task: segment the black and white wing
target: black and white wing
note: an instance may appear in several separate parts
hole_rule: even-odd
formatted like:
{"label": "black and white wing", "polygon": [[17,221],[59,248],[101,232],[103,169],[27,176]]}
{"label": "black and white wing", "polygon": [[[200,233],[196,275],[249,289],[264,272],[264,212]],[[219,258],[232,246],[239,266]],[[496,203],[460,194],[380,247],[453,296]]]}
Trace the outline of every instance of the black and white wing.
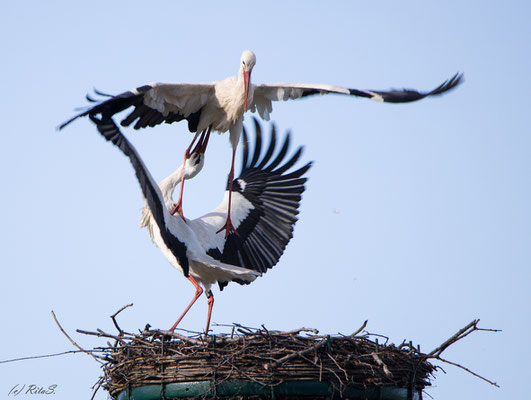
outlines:
{"label": "black and white wing", "polygon": [[185,243],[175,236],[168,228],[168,221],[172,217],[166,208],[163,200],[162,193],[134,147],[120,131],[118,127],[111,118],[99,119],[94,116],[89,114],[90,119],[96,124],[98,130],[106,140],[110,141],[122,151],[129,159],[134,169],[143,194],[157,224],[159,228],[164,243],[176,258],[180,265],[185,276],[188,277],[189,267],[189,261],[187,255],[187,249]]}
{"label": "black and white wing", "polygon": [[330,93],[362,97],[377,101],[393,103],[404,103],[416,101],[429,96],[439,95],[448,91],[460,84],[463,80],[463,75],[458,73],[434,89],[428,92],[422,92],[412,89],[394,89],[386,91],[352,89],[326,84],[310,84],[288,83],[268,84],[256,85],[254,89],[254,97],[250,108],[253,112],[257,110],[259,114],[264,120],[269,120],[269,115],[272,110],[272,101],[295,99],[318,94],[328,94]]}
{"label": "black and white wing", "polygon": [[171,123],[186,120],[190,131],[196,132],[202,109],[213,92],[214,84],[196,84],[178,83],[174,84],[152,83],[131,90],[115,96],[110,96],[95,90],[97,95],[109,98],[98,102],[87,95],[89,101],[97,104],[88,108],[79,114],[61,124],[58,128],[62,129],[79,117],[100,115],[100,120],[105,121],[122,111],[132,107],[132,109],[121,122],[121,126],[129,126],[134,123],[134,129],[152,127],[164,123]]}
{"label": "black and white wing", "polygon": [[[240,176],[233,181],[231,219],[238,233],[230,233],[226,239],[223,234],[217,234],[212,246],[206,251],[210,256],[224,263],[238,266],[263,273],[276,264],[293,235],[293,229],[296,222],[302,194],[307,178],[302,177],[311,166],[310,162],[292,172],[288,172],[298,161],[302,153],[301,146],[291,157],[287,158],[291,135],[287,134],[278,154],[274,156],[277,138],[275,125],[272,125],[270,144],[261,158],[262,138],[261,128],[257,120],[253,118],[256,130],[256,136],[253,154],[249,154],[248,135],[243,129],[243,161]],[[215,232],[223,225],[226,216],[228,192],[226,192],[225,199],[214,211],[198,219],[195,223],[213,225],[210,231]],[[228,282],[218,282],[222,289]],[[234,280],[240,284],[245,282]]]}

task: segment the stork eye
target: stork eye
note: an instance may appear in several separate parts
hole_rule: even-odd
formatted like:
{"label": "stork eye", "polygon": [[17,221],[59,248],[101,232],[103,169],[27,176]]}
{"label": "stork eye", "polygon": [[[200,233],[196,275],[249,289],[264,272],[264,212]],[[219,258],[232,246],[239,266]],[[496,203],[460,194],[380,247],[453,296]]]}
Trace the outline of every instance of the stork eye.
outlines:
{"label": "stork eye", "polygon": [[195,165],[198,165],[200,163],[201,159],[201,157],[198,157],[195,162]]}

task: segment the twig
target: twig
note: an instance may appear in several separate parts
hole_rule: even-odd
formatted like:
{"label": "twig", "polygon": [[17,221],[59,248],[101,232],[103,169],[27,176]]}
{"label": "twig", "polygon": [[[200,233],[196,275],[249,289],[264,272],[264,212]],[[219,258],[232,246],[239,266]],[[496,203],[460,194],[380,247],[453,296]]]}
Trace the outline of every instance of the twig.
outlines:
{"label": "twig", "polygon": [[391,372],[389,370],[387,366],[376,353],[372,352],[371,355],[375,362],[382,368],[385,375],[390,378],[393,376]]}
{"label": "twig", "polygon": [[494,386],[499,388],[500,387],[497,383],[483,377],[467,368],[459,364],[437,357],[438,360],[442,361],[451,365],[453,365],[462,369],[479,378],[485,381]]}
{"label": "twig", "polygon": [[347,382],[349,378],[347,371],[339,365],[339,363],[328,353],[327,352],[328,357],[333,361],[338,368],[339,369],[344,373],[346,380]]}
{"label": "twig", "polygon": [[270,368],[274,368],[291,359],[302,356],[312,351],[319,349],[319,348],[324,346],[327,342],[326,340],[322,340],[314,346],[311,347],[301,351],[285,356],[278,360],[269,364],[268,367]]}
{"label": "twig", "polygon": [[489,383],[494,386],[499,388],[498,384],[485,378],[465,367],[461,365],[451,361],[449,361],[440,357],[441,353],[454,343],[462,339],[470,334],[475,331],[481,331],[498,332],[501,330],[494,329],[490,329],[480,328],[476,327],[480,320],[479,319],[475,319],[468,324],[447,340],[439,346],[433,350],[424,357],[425,359],[432,358],[436,359],[454,366],[458,367],[483,380]]}
{"label": "twig", "polygon": [[116,328],[119,332],[119,336],[121,336],[123,335],[123,331],[119,326],[115,318],[116,318],[117,315],[125,309],[133,306],[133,302],[129,304],[125,305],[112,315],[110,317],[112,320]]}
{"label": "twig", "polygon": [[76,332],[82,334],[95,336],[102,337],[106,337],[114,339],[117,341],[121,342],[125,345],[127,344],[123,341],[122,337],[106,333],[98,329],[98,332],[94,332],[86,331],[79,329],[77,329]]}
{"label": "twig", "polygon": [[34,356],[30,356],[12,359],[6,360],[2,360],[1,359],[0,364],[13,362],[26,360],[33,359],[47,358],[57,356],[68,354],[71,354],[83,352],[105,352],[105,350],[101,349],[94,349],[92,350],[73,350],[56,353],[44,355]]}
{"label": "twig", "polygon": [[245,331],[246,331],[251,334],[252,334],[254,329],[255,333],[258,329],[258,328],[247,327],[237,323],[232,323],[237,327],[237,331],[242,332],[240,333],[245,333]]}
{"label": "twig", "polygon": [[97,392],[102,385],[104,380],[103,381],[103,377],[100,377],[100,378],[96,385],[97,385],[90,399],[91,400],[93,400]]}
{"label": "twig", "polygon": [[271,337],[271,336],[268,329],[266,328],[264,324],[261,325],[261,326],[263,329],[267,334],[270,339]]}
{"label": "twig", "polygon": [[187,342],[198,345],[203,345],[204,343],[201,339],[196,339],[181,335],[171,331],[155,330],[154,330],[150,332],[152,332],[157,333],[163,336],[170,336],[181,340]]}
{"label": "twig", "polygon": [[364,330],[367,325],[368,321],[369,320],[365,320],[365,321],[360,328],[350,335],[348,336],[353,337],[354,337],[360,333],[360,332]]}
{"label": "twig", "polygon": [[291,330],[292,331],[283,332],[281,333],[290,335],[293,334],[298,334],[302,332],[310,332],[316,334],[317,334],[320,332],[316,329],[312,328],[308,328],[302,327],[302,328]]}
{"label": "twig", "polygon": [[55,314],[53,310],[52,309],[51,313],[56,323],[63,334],[68,338],[71,343],[81,351],[89,355],[95,359],[95,360],[101,364],[103,364],[103,362],[99,360],[106,360],[106,358],[98,356],[96,356],[89,351],[88,351],[84,349],[80,346],[72,339],[70,337],[64,330],[58,321]]}
{"label": "twig", "polygon": [[478,330],[477,325],[480,319],[477,319],[472,321],[467,325],[439,346],[430,352],[428,356],[438,357],[441,353],[451,345],[476,330]]}

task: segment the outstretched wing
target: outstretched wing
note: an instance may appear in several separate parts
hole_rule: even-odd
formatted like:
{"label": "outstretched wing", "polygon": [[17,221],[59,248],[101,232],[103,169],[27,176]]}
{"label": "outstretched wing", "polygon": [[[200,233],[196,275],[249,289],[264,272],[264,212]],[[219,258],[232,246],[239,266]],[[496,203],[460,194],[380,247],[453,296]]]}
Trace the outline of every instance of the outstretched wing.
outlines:
{"label": "outstretched wing", "polygon": [[148,170],[134,147],[120,131],[118,127],[111,118],[105,118],[99,119],[94,116],[89,114],[90,119],[96,124],[98,130],[106,140],[110,141],[122,151],[129,159],[133,167],[145,198],[150,208],[154,218],[160,230],[161,236],[165,244],[176,258],[182,268],[184,275],[188,278],[189,265],[189,261],[186,253],[187,249],[185,243],[180,240],[169,230],[167,222],[171,217],[168,210],[165,207],[161,191]]}
{"label": "outstretched wing", "polygon": [[79,114],[61,124],[58,128],[62,129],[76,119],[87,115],[92,116],[100,115],[102,121],[106,121],[114,115],[131,107],[132,111],[121,121],[121,126],[129,126],[134,123],[134,129],[152,127],[164,123],[170,123],[187,120],[189,131],[196,132],[202,109],[213,91],[214,84],[194,84],[178,83],[174,84],[152,83],[131,90],[115,96],[109,96],[95,90],[96,95],[111,97],[98,102],[87,95],[89,101],[97,104],[88,108]]}
{"label": "outstretched wing", "polygon": [[[238,266],[263,273],[276,264],[293,235],[293,230],[297,217],[306,178],[302,177],[311,166],[311,162],[291,172],[288,172],[298,161],[302,153],[302,146],[290,157],[286,157],[289,148],[290,134],[287,135],[277,155],[273,157],[276,145],[276,127],[272,126],[270,143],[263,157],[261,157],[262,139],[261,127],[255,118],[256,137],[253,152],[249,154],[248,136],[244,128],[243,135],[243,161],[240,176],[233,181],[231,219],[238,233],[230,233],[226,239],[220,233],[210,242],[215,244],[206,251],[212,257],[224,263]],[[194,221],[195,225],[206,224],[211,225],[210,232],[216,232],[225,221],[228,202],[228,190],[223,202],[212,212]],[[219,282],[222,289],[228,282]]]}
{"label": "outstretched wing", "polygon": [[463,80],[463,74],[457,74],[429,92],[421,92],[412,89],[408,89],[383,91],[352,89],[332,85],[322,84],[309,84],[289,83],[267,84],[257,85],[255,88],[253,102],[249,107],[253,112],[257,110],[259,114],[264,120],[269,120],[269,115],[272,110],[272,101],[295,99],[318,94],[326,94],[330,93],[355,96],[383,102],[396,103],[403,103],[416,101],[429,96],[439,95],[448,91],[460,84]]}

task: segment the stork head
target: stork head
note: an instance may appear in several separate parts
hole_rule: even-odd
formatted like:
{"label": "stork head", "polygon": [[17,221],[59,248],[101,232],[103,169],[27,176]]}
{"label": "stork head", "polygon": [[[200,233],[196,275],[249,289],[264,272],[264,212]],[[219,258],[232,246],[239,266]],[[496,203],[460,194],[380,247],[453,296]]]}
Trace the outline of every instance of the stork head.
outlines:
{"label": "stork head", "polygon": [[203,167],[205,158],[203,153],[192,152],[185,162],[184,167],[184,175],[185,179],[191,179],[199,173]]}
{"label": "stork head", "polygon": [[241,64],[240,69],[243,73],[244,81],[244,90],[245,94],[244,107],[244,111],[247,111],[247,106],[249,86],[250,82],[251,74],[252,70],[256,63],[256,57],[253,52],[249,50],[245,50],[242,54],[241,59]]}
{"label": "stork head", "polygon": [[251,51],[250,50],[246,50],[242,52],[241,61],[241,67],[245,73],[245,71],[251,72],[256,63],[256,58],[255,54]]}

